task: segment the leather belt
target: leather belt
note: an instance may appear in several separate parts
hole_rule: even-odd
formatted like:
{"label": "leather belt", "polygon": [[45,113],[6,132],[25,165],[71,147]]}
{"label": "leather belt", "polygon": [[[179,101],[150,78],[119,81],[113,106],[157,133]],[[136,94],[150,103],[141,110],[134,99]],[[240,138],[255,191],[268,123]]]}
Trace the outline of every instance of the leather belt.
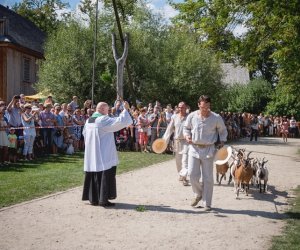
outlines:
{"label": "leather belt", "polygon": [[195,146],[199,148],[204,148],[212,146],[214,144],[192,144]]}

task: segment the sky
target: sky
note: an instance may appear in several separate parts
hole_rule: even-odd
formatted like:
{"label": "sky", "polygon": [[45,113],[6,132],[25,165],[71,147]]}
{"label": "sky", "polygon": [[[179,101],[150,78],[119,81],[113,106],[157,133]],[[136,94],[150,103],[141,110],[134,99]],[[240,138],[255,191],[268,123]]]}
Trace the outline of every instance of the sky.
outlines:
{"label": "sky", "polygon": [[[151,9],[152,9],[154,13],[160,13],[167,20],[175,16],[178,12],[174,9],[168,4],[168,0],[147,0],[148,4],[146,5]],[[62,0],[62,2],[68,2],[71,10],[76,10],[77,7],[80,2],[80,0]],[[233,30],[234,35],[239,36],[243,35],[247,30],[247,29],[242,26],[238,25],[234,31]],[[17,2],[21,2],[21,0],[0,0],[0,4],[1,4],[5,6],[11,6]],[[174,3],[184,2],[184,0],[173,0]],[[97,0],[92,0],[95,1]]]}
{"label": "sky", "polygon": [[[177,11],[175,10],[169,5],[167,0],[147,0],[148,4],[148,7],[152,9],[155,12],[161,13],[166,19],[170,18],[176,15],[177,13]],[[68,2],[72,10],[76,10],[77,5],[79,4],[80,0],[62,0],[62,2]],[[21,0],[0,0],[0,4],[1,4],[5,6],[11,6],[15,4],[17,2],[21,2]],[[173,2],[183,2],[183,0],[173,0]]]}

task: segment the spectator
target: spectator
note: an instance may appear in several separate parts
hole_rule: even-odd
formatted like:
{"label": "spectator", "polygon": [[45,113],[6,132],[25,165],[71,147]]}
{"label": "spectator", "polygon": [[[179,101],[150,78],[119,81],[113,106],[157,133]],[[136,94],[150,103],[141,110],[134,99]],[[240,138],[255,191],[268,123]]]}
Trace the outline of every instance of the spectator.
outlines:
{"label": "spectator", "polygon": [[54,129],[53,127],[56,123],[56,119],[53,113],[50,112],[52,107],[52,105],[51,104],[46,104],[45,109],[45,110],[40,113],[40,117],[42,126],[42,133],[44,141],[44,144],[49,154],[53,153],[53,143]]}
{"label": "spectator", "polygon": [[69,103],[69,107],[70,105],[73,111],[74,111],[79,107],[78,102],[78,97],[77,96],[73,96],[72,101]]}
{"label": "spectator", "polygon": [[[8,122],[10,127],[13,127],[17,128],[22,126],[21,117],[21,111],[20,104],[19,99],[20,101],[20,96],[14,96],[11,101],[8,105],[6,110],[7,114]],[[18,136],[22,135],[22,130],[20,129],[15,129],[16,136],[18,137]]]}
{"label": "spectator", "polygon": [[0,166],[2,166],[5,164],[6,158],[8,151],[8,147],[9,143],[7,133],[6,131],[8,126],[7,125],[6,121],[4,119],[4,112],[5,110],[2,106],[0,109]]}
{"label": "spectator", "polygon": [[258,133],[259,126],[259,122],[257,117],[255,114],[253,117],[252,115],[251,124],[250,122],[251,128],[251,130],[250,141],[254,140],[253,139],[253,137],[255,137],[255,141],[257,141]]}
{"label": "spectator", "polygon": [[15,134],[15,130],[14,128],[10,128],[8,137],[9,143],[8,147],[9,157],[9,162],[17,163],[17,136]]}
{"label": "spectator", "polygon": [[288,123],[287,118],[288,117],[284,116],[283,117],[280,127],[281,125],[281,130],[283,141],[287,143],[287,139],[289,131],[289,121]]}
{"label": "spectator", "polygon": [[119,116],[123,109],[122,104],[120,100],[117,100],[115,103],[114,107],[115,109],[115,114],[114,112],[115,116]]}
{"label": "spectator", "polygon": [[63,118],[60,114],[61,110],[61,106],[56,106],[54,111],[54,115],[56,120],[56,127],[54,130],[54,136],[53,140],[54,144],[54,153],[57,154],[58,152],[62,152],[63,146],[63,132],[64,122]]}
{"label": "spectator", "polygon": [[75,137],[73,138],[75,139],[74,146],[75,151],[82,149],[83,149],[83,145],[79,142],[83,142],[81,140],[82,135],[82,131],[85,121],[83,117],[81,115],[81,110],[78,108],[77,108],[73,116],[74,134]]}
{"label": "spectator", "polygon": [[54,104],[52,96],[48,96],[46,100],[44,102],[44,107],[46,107],[49,103],[52,107]]}
{"label": "spectator", "polygon": [[86,100],[84,103],[83,107],[85,111],[86,114],[87,112],[88,111],[86,110],[91,109],[92,105],[92,101],[90,100]]}
{"label": "spectator", "polygon": [[25,105],[26,101],[25,99],[25,95],[24,94],[20,94],[20,99],[19,100],[20,104],[21,104]]}
{"label": "spectator", "polygon": [[149,117],[149,124],[151,127],[151,133],[150,146],[151,148],[153,143],[157,138],[157,126],[159,118],[159,107],[157,106],[155,106],[153,110],[153,112]]}
{"label": "spectator", "polygon": [[292,116],[289,122],[290,130],[290,135],[292,139],[293,137],[294,139],[295,135],[297,135],[297,123],[294,117],[295,116]]}
{"label": "spectator", "polygon": [[139,141],[140,147],[142,152],[149,152],[147,149],[148,140],[147,129],[149,125],[149,123],[146,114],[146,109],[144,108],[142,109],[141,110],[140,114],[138,117],[138,123]]}
{"label": "spectator", "polygon": [[74,134],[73,123],[73,110],[71,106],[71,105],[68,104],[67,107],[67,111],[64,116],[64,123],[66,127],[67,125],[68,131],[69,129],[69,134],[72,136]]}
{"label": "spectator", "polygon": [[24,160],[32,160],[33,158],[33,146],[36,134],[35,126],[34,121],[37,110],[32,112],[32,108],[31,104],[27,103],[24,106],[25,110],[21,115],[23,128],[24,127],[25,127],[23,131],[24,141],[24,145],[23,154]]}
{"label": "spectator", "polygon": [[168,104],[166,108],[166,113],[165,111],[166,118],[166,122],[169,124],[171,120],[171,118],[173,114],[173,112],[171,104]]}
{"label": "spectator", "polygon": [[166,118],[166,114],[165,113],[161,113],[160,117],[158,121],[157,128],[157,136],[158,138],[162,138],[165,132],[168,125]]}
{"label": "spectator", "polygon": [[64,118],[65,114],[66,116],[67,110],[68,105],[66,103],[62,103],[61,106],[61,110],[59,114],[60,114],[60,116]]}

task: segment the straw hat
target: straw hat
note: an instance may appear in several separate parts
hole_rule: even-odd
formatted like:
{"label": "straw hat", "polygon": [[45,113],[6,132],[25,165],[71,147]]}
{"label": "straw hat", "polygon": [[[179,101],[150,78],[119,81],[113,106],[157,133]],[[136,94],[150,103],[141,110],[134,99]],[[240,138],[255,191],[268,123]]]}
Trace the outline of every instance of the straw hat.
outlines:
{"label": "straw hat", "polygon": [[152,145],[152,149],[155,153],[159,154],[163,153],[166,149],[167,148],[167,144],[165,140],[161,138],[159,138],[155,140]]}
{"label": "straw hat", "polygon": [[218,150],[214,158],[215,164],[220,165],[227,163],[230,158],[232,154],[232,147],[230,146],[224,146]]}

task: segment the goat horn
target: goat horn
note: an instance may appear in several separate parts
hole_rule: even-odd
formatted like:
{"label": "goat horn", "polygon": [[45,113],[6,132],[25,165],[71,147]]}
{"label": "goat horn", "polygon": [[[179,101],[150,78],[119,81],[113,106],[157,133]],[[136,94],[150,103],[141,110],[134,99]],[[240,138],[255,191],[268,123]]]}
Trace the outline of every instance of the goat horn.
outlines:
{"label": "goat horn", "polygon": [[251,150],[247,155],[247,160],[249,157],[249,156],[252,152]]}

